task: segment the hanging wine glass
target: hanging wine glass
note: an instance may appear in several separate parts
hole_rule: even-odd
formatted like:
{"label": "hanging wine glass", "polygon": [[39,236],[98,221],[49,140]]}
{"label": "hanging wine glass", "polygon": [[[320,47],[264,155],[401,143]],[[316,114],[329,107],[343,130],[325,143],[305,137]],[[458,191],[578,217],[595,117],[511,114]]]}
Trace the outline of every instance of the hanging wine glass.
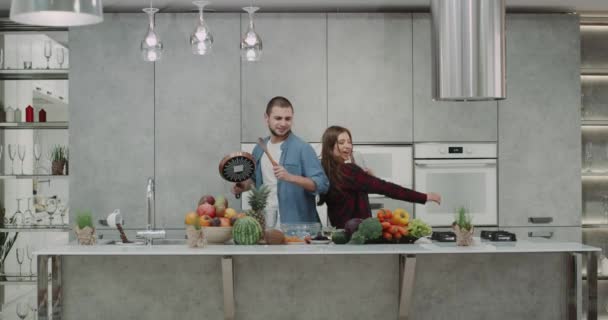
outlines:
{"label": "hanging wine glass", "polygon": [[[33,153],[34,153],[35,163],[34,174],[37,174],[39,166],[39,162],[41,157],[41,146],[39,143],[35,143]],[[0,159],[1,161],[1,156]]]}
{"label": "hanging wine glass", "polygon": [[193,54],[198,55],[204,55],[210,52],[213,42],[213,37],[203,17],[203,13],[204,7],[210,3],[209,1],[205,1],[197,0],[192,3],[199,8],[199,20],[195,30],[190,37],[190,41],[191,47]]}
{"label": "hanging wine glass", "polygon": [[160,10],[157,8],[144,8],[143,11],[148,14],[149,22],[149,28],[144,39],[141,43],[141,53],[144,61],[153,62],[160,60],[162,56],[163,45],[161,41],[159,36],[155,33],[155,14]]}
{"label": "hanging wine glass", "polygon": [[52,55],[52,44],[51,40],[45,40],[44,45],[44,57],[46,58],[47,62],[47,64],[46,69],[50,69],[50,59]]}
{"label": "hanging wine glass", "polygon": [[253,20],[253,14],[260,9],[257,7],[245,7],[242,9],[249,13],[249,24],[246,33],[243,35],[240,46],[241,56],[243,60],[251,62],[259,61],[261,59],[262,51],[262,40],[259,35],[255,32]]}

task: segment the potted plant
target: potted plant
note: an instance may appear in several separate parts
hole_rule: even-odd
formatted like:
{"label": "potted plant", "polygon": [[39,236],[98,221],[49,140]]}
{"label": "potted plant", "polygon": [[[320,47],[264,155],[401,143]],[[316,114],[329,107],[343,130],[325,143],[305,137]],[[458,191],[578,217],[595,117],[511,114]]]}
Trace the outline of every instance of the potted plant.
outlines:
{"label": "potted plant", "polygon": [[83,211],[78,211],[76,217],[76,221],[75,232],[77,236],[79,244],[84,245],[94,245],[96,242],[96,238],[95,229],[93,225],[93,220],[92,213],[87,210]]}
{"label": "potted plant", "polygon": [[51,152],[52,170],[52,175],[63,175],[63,168],[67,161],[66,158],[66,151],[67,151],[65,147],[59,145],[55,145],[52,149]]}
{"label": "potted plant", "polygon": [[462,207],[458,209],[458,211],[455,220],[452,225],[452,227],[456,235],[456,241],[458,246],[468,246],[472,245],[473,241],[473,237],[474,227],[472,223],[472,215],[468,214],[466,208]]}

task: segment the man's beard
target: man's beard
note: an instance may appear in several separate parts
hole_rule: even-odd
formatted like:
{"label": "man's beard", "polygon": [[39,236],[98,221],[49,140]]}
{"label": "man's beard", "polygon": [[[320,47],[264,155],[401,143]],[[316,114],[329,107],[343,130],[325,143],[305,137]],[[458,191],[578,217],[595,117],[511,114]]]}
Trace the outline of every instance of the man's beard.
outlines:
{"label": "man's beard", "polygon": [[280,137],[284,137],[288,136],[291,132],[291,130],[288,130],[285,134],[281,135],[280,135],[275,131],[271,128],[269,126],[269,130],[273,136]]}

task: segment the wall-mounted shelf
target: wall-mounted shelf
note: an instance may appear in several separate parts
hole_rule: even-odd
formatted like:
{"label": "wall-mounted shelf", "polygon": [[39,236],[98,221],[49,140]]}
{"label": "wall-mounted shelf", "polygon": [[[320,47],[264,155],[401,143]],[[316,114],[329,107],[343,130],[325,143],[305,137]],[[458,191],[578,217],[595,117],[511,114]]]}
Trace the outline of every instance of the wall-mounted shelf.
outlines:
{"label": "wall-mounted shelf", "polygon": [[581,123],[581,125],[585,127],[594,126],[608,126],[608,120],[582,120]]}
{"label": "wall-mounted shelf", "polygon": [[0,228],[0,232],[66,232],[72,230],[70,226],[66,225],[55,225],[51,226],[47,225],[42,225],[38,226],[20,226],[8,227]]}
{"label": "wall-mounted shelf", "polygon": [[70,176],[66,175],[31,175],[25,174],[23,175],[0,175],[0,180],[22,179],[39,179],[43,178],[62,179],[66,179]]}
{"label": "wall-mounted shelf", "polygon": [[581,68],[581,76],[608,76],[608,68]]}
{"label": "wall-mounted shelf", "polygon": [[583,223],[582,226],[583,229],[608,229],[608,224],[604,223]]}
{"label": "wall-mounted shelf", "polygon": [[31,275],[21,274],[23,275],[15,274],[6,274],[2,276],[0,276],[0,284],[3,285],[32,285],[37,284],[37,276],[35,275]]}
{"label": "wall-mounted shelf", "polygon": [[68,129],[68,122],[0,122],[0,129]]}
{"label": "wall-mounted shelf", "polygon": [[36,79],[45,80],[68,80],[69,69],[0,69],[0,80],[32,80]]}

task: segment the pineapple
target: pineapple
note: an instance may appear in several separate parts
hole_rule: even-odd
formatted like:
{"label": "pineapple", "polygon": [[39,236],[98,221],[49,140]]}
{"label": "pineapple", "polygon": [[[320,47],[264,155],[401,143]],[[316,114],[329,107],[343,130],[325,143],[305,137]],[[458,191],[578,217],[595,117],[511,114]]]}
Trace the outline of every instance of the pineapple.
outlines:
{"label": "pineapple", "polygon": [[270,193],[270,190],[267,186],[263,185],[258,188],[253,187],[251,190],[251,193],[248,199],[248,202],[251,208],[247,213],[247,215],[252,217],[258,221],[264,230],[266,225],[265,220],[265,209],[268,201],[268,197]]}

